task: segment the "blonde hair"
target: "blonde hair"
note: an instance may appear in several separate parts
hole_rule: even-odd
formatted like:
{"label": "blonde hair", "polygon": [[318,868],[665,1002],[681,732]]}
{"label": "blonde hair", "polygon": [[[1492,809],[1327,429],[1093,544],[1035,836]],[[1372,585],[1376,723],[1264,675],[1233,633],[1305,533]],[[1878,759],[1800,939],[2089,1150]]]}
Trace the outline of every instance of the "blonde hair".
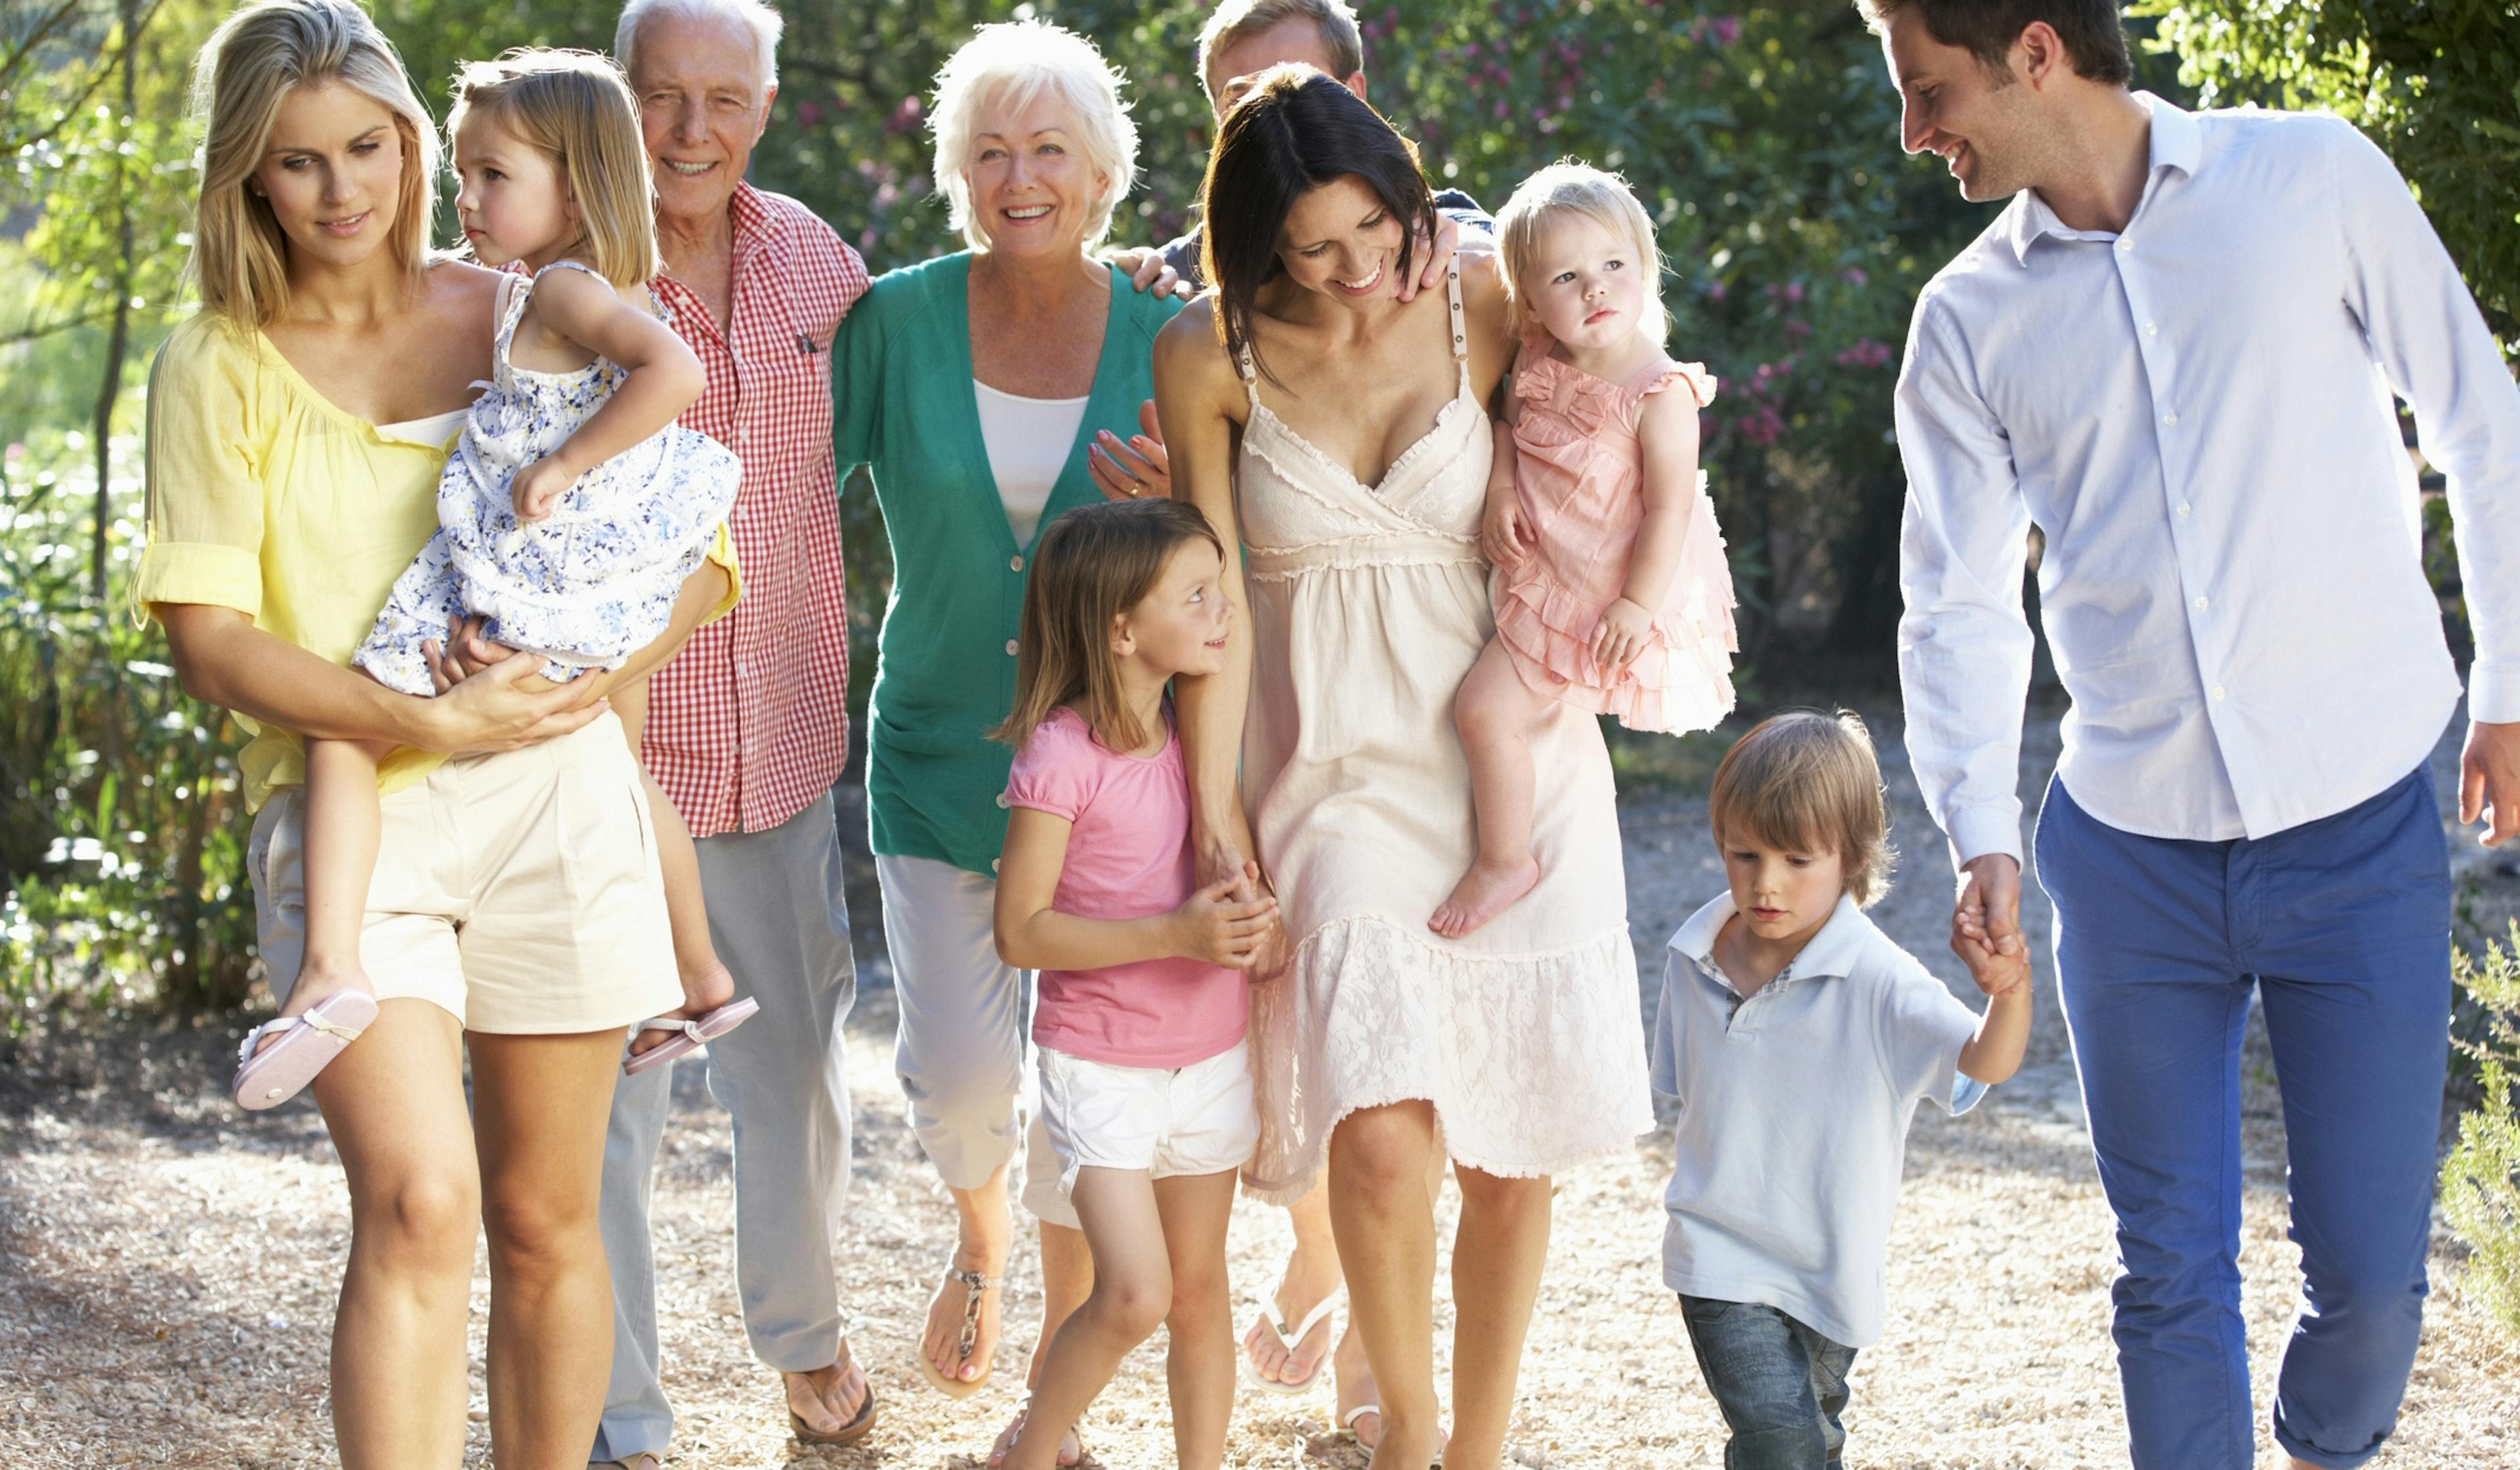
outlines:
{"label": "blonde hair", "polygon": [[1735,743],[1719,764],[1709,796],[1710,825],[1719,848],[1743,838],[1787,851],[1834,851],[1840,857],[1845,891],[1865,908],[1887,893],[1896,856],[1888,844],[1888,821],[1882,780],[1869,735],[1860,717],[1841,709],[1833,715],[1805,710],[1782,713],[1761,722]]}
{"label": "blonde hair", "polygon": [[258,329],[277,318],[288,300],[287,239],[268,201],[247,187],[267,152],[282,105],[294,87],[338,82],[377,102],[393,114],[403,163],[386,246],[416,286],[427,267],[438,156],[436,135],[395,50],[365,11],[346,0],[258,0],[231,14],[206,42],[196,65],[190,108],[202,142],[197,159],[199,190],[188,272],[207,312],[234,326]]}
{"label": "blonde hair", "polygon": [[558,175],[577,205],[581,230],[577,245],[597,272],[619,288],[642,286],[664,270],[654,231],[652,182],[637,106],[622,73],[602,55],[582,50],[518,49],[494,61],[469,63],[457,72],[447,128],[450,141],[469,118],[479,114],[553,160]]}
{"label": "blonde hair", "polygon": [[990,733],[994,738],[1018,747],[1060,705],[1075,705],[1105,747],[1126,751],[1142,747],[1149,736],[1124,697],[1110,637],[1114,620],[1146,600],[1179,547],[1201,540],[1223,556],[1222,542],[1201,512],[1186,501],[1151,499],[1093,505],[1067,512],[1050,525],[1033,559],[1020,618],[1014,704],[1009,718]]}
{"label": "blonde hair", "polygon": [[1205,22],[1198,39],[1196,53],[1200,80],[1212,103],[1221,79],[1211,76],[1211,63],[1217,53],[1273,29],[1288,20],[1309,20],[1318,31],[1334,79],[1342,83],[1365,68],[1363,43],[1355,13],[1345,0],[1223,0]]}
{"label": "blonde hair", "polygon": [[1568,158],[1540,169],[1522,182],[1496,216],[1502,275],[1510,300],[1519,306],[1529,301],[1539,249],[1550,231],[1570,217],[1586,219],[1629,240],[1646,276],[1642,327],[1657,344],[1667,341],[1672,324],[1661,297],[1661,282],[1667,268],[1650,218],[1622,176]]}
{"label": "blonde hair", "polygon": [[1011,110],[1020,111],[1046,92],[1053,93],[1075,113],[1075,134],[1089,166],[1105,174],[1108,183],[1093,204],[1083,247],[1097,249],[1108,234],[1113,212],[1136,181],[1139,133],[1119,91],[1126,79],[1087,39],[1058,25],[1037,20],[982,24],[939,70],[929,122],[934,142],[934,174],[949,202],[949,221],[973,251],[988,249],[991,242],[972,201],[968,172],[981,106],[1001,96]]}

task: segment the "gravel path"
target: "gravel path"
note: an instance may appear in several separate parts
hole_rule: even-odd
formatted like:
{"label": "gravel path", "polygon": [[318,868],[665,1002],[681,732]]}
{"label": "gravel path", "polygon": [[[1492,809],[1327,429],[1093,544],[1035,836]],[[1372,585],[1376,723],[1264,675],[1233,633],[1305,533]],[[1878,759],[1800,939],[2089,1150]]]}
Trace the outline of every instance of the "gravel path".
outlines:
{"label": "gravel path", "polygon": [[[261,1470],[331,1463],[324,1373],[330,1297],[348,1235],[340,1176],[311,1107],[242,1116],[222,1096],[224,1033],[157,1031],[49,1041],[23,1047],[0,1077],[0,1463],[40,1467],[160,1464]],[[2024,1071],[1966,1119],[1920,1114],[1892,1250],[1890,1336],[1857,1361],[1850,1467],[2124,1466],[2117,1389],[2106,1333],[2111,1233],[2082,1133],[2070,1056],[2043,958],[2037,1026]],[[858,1086],[857,1177],[841,1253],[886,1423],[859,1449],[807,1451],[788,1439],[775,1378],[745,1352],[734,1294],[727,1134],[695,1063],[683,1065],[656,1193],[656,1239],[670,1388],[683,1413],[676,1466],[970,1466],[1011,1411],[1038,1300],[1036,1275],[1018,1263],[997,1384],[959,1404],[922,1389],[906,1359],[950,1226],[950,1208],[911,1140],[888,1070],[892,1005],[870,896],[857,909],[869,986],[850,1026],[850,1074]],[[1651,1140],[1560,1179],[1553,1250],[1524,1373],[1514,1456],[1524,1466],[1717,1466],[1722,1431],[1657,1270],[1666,1142]],[[2520,1465],[2520,1353],[2465,1295],[2455,1249],[2440,1236],[2424,1342],[2388,1468]],[[2294,1252],[2283,1237],[2281,1127],[2262,1040],[2254,1039],[2246,1088],[2248,1181],[2243,1245],[2249,1329],[2262,1406],[2299,1291]],[[1697,797],[1646,794],[1622,812],[1645,1013],[1664,936],[1721,883]],[[1897,746],[1894,715],[1876,712],[1908,874],[1875,914],[1893,934],[1965,991],[1945,950],[1946,868]],[[1229,1453],[1234,1465],[1356,1467],[1364,1458],[1328,1434],[1328,1392],[1315,1400],[1243,1399]],[[1088,1446],[1113,1468],[1170,1462],[1159,1356],[1138,1353],[1087,1421]],[[1234,1275],[1245,1297],[1268,1288],[1289,1239],[1281,1214],[1245,1203],[1237,1212]],[[2498,931],[2520,877],[2477,864],[2464,892]],[[2052,724],[2025,757],[2025,790],[2035,791],[2054,752]],[[487,1464],[476,1366],[473,1456]],[[2048,917],[2034,893],[2030,923],[2043,946]]]}

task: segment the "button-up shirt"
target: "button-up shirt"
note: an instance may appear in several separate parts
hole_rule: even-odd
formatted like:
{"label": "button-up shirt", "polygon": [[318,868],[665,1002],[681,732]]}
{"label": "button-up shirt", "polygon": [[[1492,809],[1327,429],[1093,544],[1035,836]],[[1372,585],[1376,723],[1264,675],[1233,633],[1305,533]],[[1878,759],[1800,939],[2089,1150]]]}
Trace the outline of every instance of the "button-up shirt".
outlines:
{"label": "button-up shirt", "polygon": [[696,836],[767,830],[793,817],[834,783],[847,756],[847,624],[831,425],[832,397],[831,350],[839,323],[870,284],[863,261],[828,226],[793,200],[740,184],[731,202],[733,241],[730,323],[722,333],[706,305],[685,284],[660,276],[652,286],[674,328],[705,366],[706,389],[680,422],[733,448],[743,475],[729,526],[743,574],[743,595],[731,615],[701,630],[653,678],[642,758]]}
{"label": "button-up shirt", "polygon": [[1780,972],[1745,999],[1712,957],[1717,938],[1736,909],[1729,893],[1706,904],[1670,938],[1651,1047],[1653,1090],[1681,1104],[1674,1136],[1675,1170],[1665,1198],[1664,1284],[1684,1295],[1775,1307],[1841,1345],[1863,1349],[1879,1339],[1884,1319],[1887,1245],[1910,1125],[1918,1103],[1929,1098],[1957,1114],[1974,1105],[1988,1090],[1956,1070],[1980,1018],[1846,899]]}
{"label": "button-up shirt", "polygon": [[2450,257],[2386,156],[2340,119],[2279,112],[2188,112],[2140,93],[2151,113],[2149,178],[2123,233],[2072,230],[2027,190],[1920,294],[1896,395],[1897,431],[1911,485],[1903,531],[1900,660],[1914,771],[1960,862],[1988,853],[2020,854],[2017,745],[2033,646],[2021,596],[2029,525],[2045,532],[2040,609],[2071,703],[2058,777],[2091,814],[2125,832],[2200,841],[2262,836],[2344,810],[2384,789],[2424,760],[2460,693],[2421,558],[2416,482],[2394,414],[2392,392],[2411,402],[2425,453],[2447,476],[2476,645],[2469,712],[2483,722],[2520,721],[2520,395]]}

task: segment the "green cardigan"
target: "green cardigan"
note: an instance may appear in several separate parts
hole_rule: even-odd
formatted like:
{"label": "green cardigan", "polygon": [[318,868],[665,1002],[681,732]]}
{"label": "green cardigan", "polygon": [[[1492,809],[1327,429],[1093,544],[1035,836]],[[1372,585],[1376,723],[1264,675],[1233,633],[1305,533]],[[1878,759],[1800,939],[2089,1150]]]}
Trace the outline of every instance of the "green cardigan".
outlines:
{"label": "green cardigan", "polygon": [[[974,397],[967,285],[971,255],[964,251],[887,273],[849,310],[835,342],[834,445],[843,482],[853,465],[869,466],[888,533],[894,566],[872,702],[866,778],[874,852],[938,860],[982,875],[993,872],[1008,823],[1002,797],[1013,752],[984,734],[1012,711],[1020,609],[1034,546],[1015,544],[987,459]],[[1083,422],[1038,524],[1042,530],[1067,510],[1102,500],[1089,475],[1086,450],[1097,430],[1135,434],[1139,405],[1151,395],[1151,343],[1181,303],[1141,293],[1115,269],[1103,345]]]}

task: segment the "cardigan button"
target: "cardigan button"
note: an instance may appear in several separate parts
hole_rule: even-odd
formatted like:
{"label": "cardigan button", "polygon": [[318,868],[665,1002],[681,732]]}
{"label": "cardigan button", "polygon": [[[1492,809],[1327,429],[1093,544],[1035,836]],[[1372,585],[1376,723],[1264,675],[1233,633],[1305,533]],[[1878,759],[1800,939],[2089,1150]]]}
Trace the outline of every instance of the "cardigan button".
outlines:
{"label": "cardigan button", "polygon": [[994,799],[996,806],[1003,811],[1010,808],[1010,800],[1004,792],[999,792]]}
{"label": "cardigan button", "polygon": [[1022,556],[1018,555],[1011,557],[1009,564],[1012,571],[1021,572],[1024,564]]}
{"label": "cardigan button", "polygon": [[1018,646],[1016,640],[1009,639],[1005,645],[1005,652],[1012,657],[1017,653]]}

